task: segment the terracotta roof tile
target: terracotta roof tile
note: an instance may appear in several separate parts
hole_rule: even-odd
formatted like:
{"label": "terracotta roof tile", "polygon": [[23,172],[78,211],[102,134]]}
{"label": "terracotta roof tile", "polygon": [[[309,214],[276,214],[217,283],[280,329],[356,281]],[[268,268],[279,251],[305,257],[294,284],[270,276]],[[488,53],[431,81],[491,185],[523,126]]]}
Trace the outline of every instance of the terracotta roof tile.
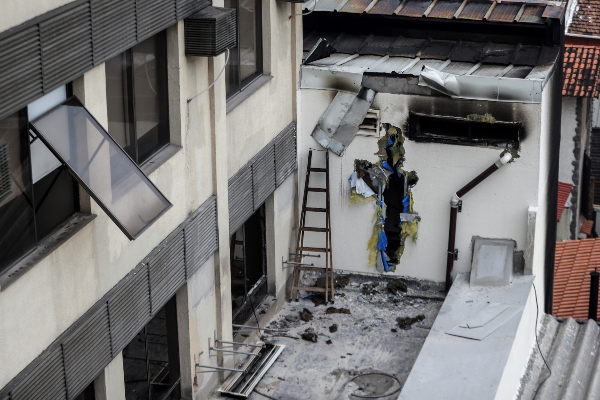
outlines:
{"label": "terracotta roof tile", "polygon": [[563,96],[583,97],[598,97],[599,93],[599,83],[600,85],[598,66],[598,58],[600,58],[600,49],[594,46],[578,45],[565,45],[564,62],[563,69],[564,75],[563,90],[562,92]]}
{"label": "terracotta roof tile", "polygon": [[594,36],[600,36],[600,0],[580,0],[577,4],[578,7],[573,16],[572,22],[567,31],[572,34],[576,34]]}
{"label": "terracotta roof tile", "polygon": [[584,233],[589,236],[593,235],[592,234],[592,230],[594,221],[592,220],[584,220],[581,227],[580,231],[583,233]]}
{"label": "terracotta roof tile", "polygon": [[590,272],[596,268],[600,268],[600,238],[588,239],[558,242],[556,246],[553,309],[553,314],[559,317],[579,319],[587,319],[589,298]]}
{"label": "terracotta roof tile", "polygon": [[568,200],[572,188],[572,184],[565,183],[561,182],[558,182],[558,193],[557,216],[557,222],[560,222],[561,217],[567,200]]}

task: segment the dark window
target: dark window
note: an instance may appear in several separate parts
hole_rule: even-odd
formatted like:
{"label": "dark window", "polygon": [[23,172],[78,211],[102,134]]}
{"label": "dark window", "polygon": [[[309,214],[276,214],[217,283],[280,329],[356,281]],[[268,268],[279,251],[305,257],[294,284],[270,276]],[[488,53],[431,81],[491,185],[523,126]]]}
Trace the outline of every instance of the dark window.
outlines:
{"label": "dark window", "polygon": [[181,398],[179,389],[180,373],[176,299],[174,295],[167,303],[123,350],[123,363],[125,383],[125,400],[173,400]]}
{"label": "dark window", "polygon": [[166,47],[166,36],[163,32],[148,39],[106,62],[105,66],[108,110],[108,131],[115,140],[138,165],[142,164],[155,153],[169,144]]}
{"label": "dark window", "polygon": [[[411,112],[409,120],[409,138],[416,141],[429,142],[435,142],[455,144],[478,145],[504,147],[510,145],[518,149],[521,131],[521,124],[517,123],[499,122],[495,122],[485,121],[486,116],[481,117],[482,120],[477,120],[478,116],[471,119],[424,115]],[[487,119],[491,119],[488,115]]]}
{"label": "dark window", "polygon": [[243,324],[251,318],[255,310],[266,296],[267,292],[266,259],[265,214],[264,205],[254,213],[230,239],[231,288],[232,294],[233,324]]}
{"label": "dark window", "polygon": [[237,46],[230,49],[229,60],[226,67],[226,92],[228,98],[240,91],[257,77],[261,75],[263,67],[262,62],[262,45],[261,0],[225,0],[224,6],[228,8],[235,8],[237,11]]}
{"label": "dark window", "polygon": [[39,107],[31,106],[0,120],[0,271],[8,267],[36,247],[38,243],[77,211],[79,206],[78,185],[64,166],[54,156],[37,136],[29,132],[28,125],[30,117],[35,115],[42,108],[48,108],[48,98],[58,97],[58,101],[66,95],[66,88],[62,87],[35,102]]}

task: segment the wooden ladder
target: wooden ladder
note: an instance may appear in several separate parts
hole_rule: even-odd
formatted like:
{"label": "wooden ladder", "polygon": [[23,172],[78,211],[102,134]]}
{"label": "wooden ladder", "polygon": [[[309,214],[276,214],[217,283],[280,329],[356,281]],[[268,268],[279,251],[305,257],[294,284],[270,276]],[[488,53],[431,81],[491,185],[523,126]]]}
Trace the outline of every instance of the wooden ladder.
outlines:
{"label": "wooden ladder", "polygon": [[[330,209],[329,166],[329,152],[326,150],[326,161],[325,168],[318,168],[312,167],[312,157],[313,149],[309,150],[300,221],[298,233],[295,257],[295,263],[292,276],[292,287],[290,300],[299,298],[299,290],[303,290],[313,292],[325,293],[325,301],[327,302],[334,297],[334,279],[332,263],[331,232]],[[311,271],[324,273],[325,277],[325,287],[309,287],[300,285],[301,271]],[[325,247],[304,247],[305,232],[312,232],[321,234],[325,233]],[[306,226],[306,212],[325,214],[325,228],[317,227],[310,227]],[[324,253],[325,259],[325,267],[313,267],[303,262],[303,258],[311,255],[304,252]],[[325,193],[325,207],[307,207],[307,201],[309,192],[318,193]],[[311,172],[324,173],[326,181],[325,188],[310,187],[310,176]]]}

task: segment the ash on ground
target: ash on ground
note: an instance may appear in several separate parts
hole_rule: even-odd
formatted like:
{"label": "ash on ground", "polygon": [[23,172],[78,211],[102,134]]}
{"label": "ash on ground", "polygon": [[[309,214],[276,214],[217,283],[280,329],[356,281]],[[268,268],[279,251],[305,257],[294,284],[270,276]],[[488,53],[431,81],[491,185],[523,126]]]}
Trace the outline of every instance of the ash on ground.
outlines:
{"label": "ash on ground", "polygon": [[[267,335],[263,337],[266,341],[287,345],[285,349],[257,386],[258,391],[280,400],[333,399],[341,400],[356,399],[351,393],[380,395],[395,391],[392,395],[380,399],[398,399],[398,383],[392,379],[377,375],[361,377],[346,385],[347,380],[364,373],[377,371],[393,374],[403,385],[413,365],[443,302],[443,287],[438,283],[374,276],[346,275],[336,277],[336,289],[334,303],[326,303],[311,293],[301,292],[300,301],[287,302],[267,327],[282,329],[285,336]],[[260,395],[254,392],[249,398],[253,400],[265,399]]]}

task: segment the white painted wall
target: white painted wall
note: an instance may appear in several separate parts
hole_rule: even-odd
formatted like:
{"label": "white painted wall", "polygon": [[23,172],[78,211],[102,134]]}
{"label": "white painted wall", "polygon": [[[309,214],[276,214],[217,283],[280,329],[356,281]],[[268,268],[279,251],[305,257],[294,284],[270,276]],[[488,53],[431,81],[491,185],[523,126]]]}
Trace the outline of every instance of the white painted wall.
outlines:
{"label": "white painted wall", "polygon": [[[527,211],[530,206],[540,206],[546,201],[540,192],[540,158],[546,156],[545,150],[540,150],[542,129],[541,106],[534,104],[515,104],[452,100],[448,98],[383,94],[376,95],[373,107],[381,109],[381,120],[405,128],[409,111],[464,117],[472,113],[491,113],[499,120],[524,122],[525,136],[522,142],[521,158],[496,172],[463,198],[463,212],[458,214],[456,246],[459,250],[459,260],[455,262],[455,272],[470,271],[472,236],[515,239],[519,250],[524,249],[527,224]],[[415,245],[409,240],[396,274],[440,281],[445,279],[446,255],[451,195],[497,160],[502,150],[477,147],[413,142],[407,139],[405,143],[406,155],[405,170],[416,170],[420,179],[414,190],[414,210],[422,216],[418,240]],[[330,154],[333,255],[335,268],[360,272],[376,272],[368,264],[367,240],[371,237],[374,208],[372,204],[350,205],[348,195],[349,186],[347,180],[353,170],[354,159],[360,158],[375,162],[377,158],[374,154],[378,149],[375,138],[356,137],[342,157]],[[328,91],[302,89],[302,97],[300,171],[304,171],[309,147],[322,148],[309,136],[333,97],[335,93]],[[538,228],[543,229],[542,217],[538,219]],[[311,182],[320,183],[313,172]],[[303,176],[300,172],[300,186],[303,187]],[[540,217],[545,209],[540,208]]]}
{"label": "white painted wall", "polygon": [[29,20],[66,4],[73,2],[73,0],[2,0],[1,6],[2,12],[0,12],[0,32],[17,26]]}

